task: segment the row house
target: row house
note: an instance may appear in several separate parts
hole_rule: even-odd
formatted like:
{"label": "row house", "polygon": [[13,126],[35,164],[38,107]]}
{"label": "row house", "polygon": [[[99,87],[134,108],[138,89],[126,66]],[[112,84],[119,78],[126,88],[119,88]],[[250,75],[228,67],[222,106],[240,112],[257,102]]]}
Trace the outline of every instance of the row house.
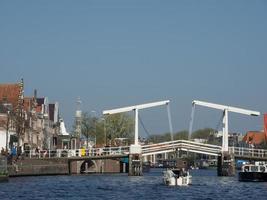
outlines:
{"label": "row house", "polygon": [[22,119],[23,87],[23,81],[19,82],[21,83],[7,84],[0,84],[0,147],[1,149],[5,149],[9,147],[10,140],[11,136],[17,134],[17,136],[21,135],[23,130],[23,123],[21,123]]}
{"label": "row house", "polygon": [[[20,83],[10,84],[0,84],[0,148],[6,148],[7,145],[9,148],[14,145],[22,148],[22,150],[39,149],[52,149],[56,147],[55,140],[59,131],[59,107],[58,103],[49,104],[47,97],[38,98],[36,89],[33,97],[24,97],[24,86],[23,79]],[[8,138],[8,141],[5,139]]]}

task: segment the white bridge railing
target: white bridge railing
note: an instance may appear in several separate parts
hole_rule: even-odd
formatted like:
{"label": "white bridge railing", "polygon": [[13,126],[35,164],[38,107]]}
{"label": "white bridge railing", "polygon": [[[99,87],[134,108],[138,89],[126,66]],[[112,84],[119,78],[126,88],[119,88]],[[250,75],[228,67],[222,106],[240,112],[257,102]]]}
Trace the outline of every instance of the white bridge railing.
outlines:
{"label": "white bridge railing", "polygon": [[156,144],[146,145],[142,146],[142,154],[143,156],[157,154],[163,153],[174,152],[178,150],[181,150],[190,152],[201,153],[209,155],[214,155],[216,156],[220,154],[221,150],[221,146],[206,144],[194,142],[186,140],[177,140],[175,141],[165,142]]}
{"label": "white bridge railing", "polygon": [[71,157],[77,157],[96,156],[113,155],[117,155],[128,154],[129,152],[129,147],[127,146],[124,146],[120,147],[111,147],[99,148],[79,149],[67,149],[47,150],[42,150],[38,151],[32,150],[25,150],[23,155],[30,158],[52,158]]}
{"label": "white bridge railing", "polygon": [[[186,140],[175,140],[177,141],[172,141],[154,144],[146,145],[142,145],[142,156],[146,156],[151,155],[167,153],[171,152],[175,152],[179,150],[197,153],[217,156],[221,154],[222,148],[221,146],[201,143],[194,142]],[[49,158],[58,157],[56,158],[65,157],[79,157],[94,156],[117,155],[125,155],[129,154],[129,146],[124,146],[120,147],[108,147],[100,148],[78,149],[73,150],[69,149],[45,150],[37,151],[32,150],[28,151],[24,151],[24,156],[31,158]],[[247,158],[258,158],[267,159],[267,150],[265,149],[246,148],[240,147],[229,147],[229,151],[237,157],[242,158],[242,157]]]}
{"label": "white bridge railing", "polygon": [[236,157],[253,158],[266,158],[267,160],[267,150],[265,149],[246,148],[242,147],[229,147],[229,152],[234,154]]}

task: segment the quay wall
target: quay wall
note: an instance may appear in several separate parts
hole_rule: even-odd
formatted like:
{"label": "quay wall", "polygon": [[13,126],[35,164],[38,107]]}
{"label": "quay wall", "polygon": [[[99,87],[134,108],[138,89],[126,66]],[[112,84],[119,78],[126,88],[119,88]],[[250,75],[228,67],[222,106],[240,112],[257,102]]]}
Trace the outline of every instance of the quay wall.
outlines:
{"label": "quay wall", "polygon": [[29,176],[48,175],[64,175],[69,174],[69,170],[68,161],[67,159],[61,159],[63,158],[58,159],[52,158],[54,159],[48,159],[45,158],[41,159],[22,159],[12,163],[12,165],[8,165],[8,169],[9,175],[10,177],[15,176]]}
{"label": "quay wall", "polygon": [[[40,158],[42,159],[34,158],[25,158],[12,163],[12,164],[8,165],[8,172],[10,177],[21,176],[29,176],[52,175],[61,175],[76,174],[80,174],[80,168],[84,161],[83,160],[79,161],[71,161],[67,158]],[[94,160],[93,163],[95,163],[90,170],[91,172],[96,173],[121,173],[121,165],[119,161],[110,159],[106,159],[104,160]]]}

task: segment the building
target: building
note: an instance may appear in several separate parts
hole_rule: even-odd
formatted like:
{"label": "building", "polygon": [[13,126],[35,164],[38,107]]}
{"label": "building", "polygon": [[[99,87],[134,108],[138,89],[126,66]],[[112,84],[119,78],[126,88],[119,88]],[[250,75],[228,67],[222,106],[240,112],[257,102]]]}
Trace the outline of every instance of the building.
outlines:
{"label": "building", "polygon": [[24,129],[23,117],[23,106],[24,86],[23,79],[18,83],[0,84],[0,148],[3,149],[10,148],[10,143],[12,142],[10,139],[12,134],[13,135],[17,135],[19,137],[18,138],[17,142],[21,142],[20,138],[22,137]]}
{"label": "building", "polygon": [[259,148],[266,147],[267,143],[267,114],[264,114],[264,120],[263,118],[264,125],[264,129],[261,131],[248,131],[245,136],[244,135],[243,141],[251,147],[257,147]]}
{"label": "building", "polygon": [[37,148],[42,149],[56,149],[56,139],[59,132],[60,125],[59,120],[59,103],[49,103],[47,97],[38,98],[36,89],[34,92],[34,96],[30,97],[24,97],[24,84],[22,79],[20,83],[4,84],[0,84],[0,149],[2,148],[6,149],[7,145],[9,150],[13,146],[21,147],[22,151],[25,150],[29,150]]}

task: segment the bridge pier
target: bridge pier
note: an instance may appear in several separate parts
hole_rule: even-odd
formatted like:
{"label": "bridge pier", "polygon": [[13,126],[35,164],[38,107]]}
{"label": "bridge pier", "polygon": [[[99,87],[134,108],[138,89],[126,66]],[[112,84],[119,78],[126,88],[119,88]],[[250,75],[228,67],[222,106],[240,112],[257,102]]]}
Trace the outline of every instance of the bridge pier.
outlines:
{"label": "bridge pier", "polygon": [[142,176],[142,149],[140,145],[132,145],[130,146],[129,163],[129,171],[128,175],[131,176]]}
{"label": "bridge pier", "polygon": [[235,174],[235,168],[234,155],[229,153],[230,152],[222,152],[220,156],[218,156],[217,173],[218,176],[234,176]]}
{"label": "bridge pier", "polygon": [[141,154],[130,154],[129,157],[129,171],[128,175],[131,176],[141,176],[143,175],[142,170],[142,158]]}

